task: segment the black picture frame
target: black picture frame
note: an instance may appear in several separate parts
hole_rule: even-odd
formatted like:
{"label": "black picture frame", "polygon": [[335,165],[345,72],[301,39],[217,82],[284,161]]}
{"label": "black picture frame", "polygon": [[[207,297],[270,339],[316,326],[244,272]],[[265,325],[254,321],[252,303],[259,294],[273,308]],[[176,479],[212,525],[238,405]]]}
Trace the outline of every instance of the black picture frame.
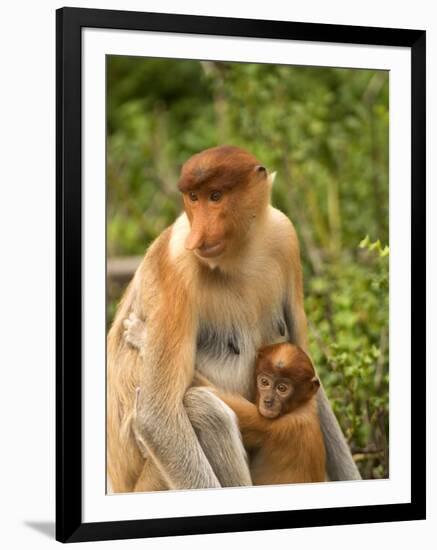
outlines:
{"label": "black picture frame", "polygon": [[[257,530],[426,519],[425,478],[426,465],[425,450],[425,153],[425,75],[426,32],[422,30],[380,28],[167,14],[72,8],[61,8],[56,12],[56,44],[57,140],[56,163],[57,195],[57,259],[56,362],[56,540],[70,542]],[[220,515],[82,523],[82,417],[81,376],[82,330],[82,209],[81,202],[82,132],[81,81],[82,57],[81,34],[84,27],[277,39],[403,47],[411,49],[411,108],[412,248],[411,252],[412,344],[411,401],[412,405],[411,484],[411,503]]]}

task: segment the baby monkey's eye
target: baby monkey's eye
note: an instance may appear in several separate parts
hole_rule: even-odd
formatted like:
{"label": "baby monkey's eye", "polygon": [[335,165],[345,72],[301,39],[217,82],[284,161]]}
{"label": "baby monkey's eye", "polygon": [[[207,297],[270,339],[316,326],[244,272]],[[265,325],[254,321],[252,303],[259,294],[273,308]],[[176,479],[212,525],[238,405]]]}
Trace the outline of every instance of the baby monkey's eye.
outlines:
{"label": "baby monkey's eye", "polygon": [[190,200],[193,201],[193,202],[198,200],[198,199],[197,195],[193,192],[190,192],[189,195]]}
{"label": "baby monkey's eye", "polygon": [[268,379],[264,378],[263,377],[260,381],[262,386],[268,386],[269,384],[269,383]]}
{"label": "baby monkey's eye", "polygon": [[215,191],[210,194],[210,200],[214,202],[216,202],[220,200],[222,196],[222,193],[219,191]]}
{"label": "baby monkey's eye", "polygon": [[277,387],[278,391],[282,393],[286,392],[288,388],[285,384],[279,384]]}

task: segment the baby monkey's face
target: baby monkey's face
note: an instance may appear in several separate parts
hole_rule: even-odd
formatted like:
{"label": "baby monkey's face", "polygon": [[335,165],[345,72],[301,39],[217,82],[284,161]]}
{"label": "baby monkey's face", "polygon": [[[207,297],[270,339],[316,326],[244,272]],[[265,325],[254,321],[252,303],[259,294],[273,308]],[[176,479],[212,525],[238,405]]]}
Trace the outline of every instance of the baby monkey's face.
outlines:
{"label": "baby monkey's face", "polygon": [[259,413],[266,418],[273,419],[293,411],[308,402],[318,390],[320,383],[317,377],[310,359],[302,349],[290,343],[281,343],[263,347],[259,350],[256,366],[257,404]]}
{"label": "baby monkey's face", "polygon": [[259,399],[258,404],[258,409],[261,415],[267,418],[273,419],[276,418],[285,412],[287,403],[291,397],[294,390],[293,385],[290,379],[286,377],[278,376],[265,372],[260,372],[257,376],[257,386]]}

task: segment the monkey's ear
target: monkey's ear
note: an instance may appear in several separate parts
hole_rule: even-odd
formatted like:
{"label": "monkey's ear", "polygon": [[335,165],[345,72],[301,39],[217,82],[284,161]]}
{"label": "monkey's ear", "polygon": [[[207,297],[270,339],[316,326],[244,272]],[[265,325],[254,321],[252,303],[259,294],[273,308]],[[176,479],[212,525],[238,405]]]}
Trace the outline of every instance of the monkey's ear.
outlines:
{"label": "monkey's ear", "polygon": [[319,389],[320,385],[320,380],[315,376],[311,379],[311,383],[313,388],[315,392]]}
{"label": "monkey's ear", "polygon": [[277,173],[276,171],[268,174],[268,182],[270,186],[272,186],[276,177]]}
{"label": "monkey's ear", "polygon": [[264,176],[267,172],[266,168],[262,165],[256,165],[254,169],[257,173],[264,174]]}

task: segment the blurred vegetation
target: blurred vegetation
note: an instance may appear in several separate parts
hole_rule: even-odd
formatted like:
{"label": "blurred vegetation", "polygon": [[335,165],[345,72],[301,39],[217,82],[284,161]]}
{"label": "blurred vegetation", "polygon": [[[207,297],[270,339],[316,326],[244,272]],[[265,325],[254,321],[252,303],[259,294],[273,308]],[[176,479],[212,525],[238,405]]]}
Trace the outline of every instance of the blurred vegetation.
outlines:
{"label": "blurred vegetation", "polygon": [[[310,326],[310,350],[362,474],[366,478],[388,477],[388,123],[388,73],[383,71],[216,62],[187,61],[110,56],[108,60],[108,128],[107,151],[108,205],[107,247],[109,256],[142,255],[148,245],[181,211],[181,201],[176,185],[181,164],[191,155],[203,149],[220,144],[231,144],[246,148],[258,157],[268,169],[277,171],[272,202],[293,220],[300,238],[305,277],[306,309]],[[118,296],[111,296],[108,311],[112,316]]]}

